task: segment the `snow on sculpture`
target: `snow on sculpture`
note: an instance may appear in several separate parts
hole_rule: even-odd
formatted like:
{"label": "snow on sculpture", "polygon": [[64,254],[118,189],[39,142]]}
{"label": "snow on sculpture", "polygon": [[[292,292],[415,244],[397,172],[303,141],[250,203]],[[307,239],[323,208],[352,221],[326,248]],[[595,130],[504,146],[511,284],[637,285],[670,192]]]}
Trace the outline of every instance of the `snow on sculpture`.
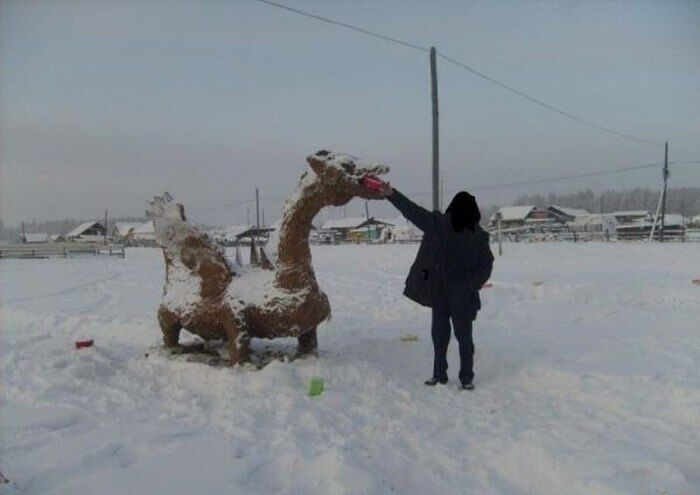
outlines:
{"label": "snow on sculpture", "polygon": [[287,200],[279,227],[270,240],[270,257],[261,247],[259,259],[255,244],[251,244],[251,259],[255,262],[249,267],[229,263],[223,252],[206,234],[186,220],[183,206],[174,202],[167,192],[151,200],[147,214],[153,221],[157,241],[164,251],[166,274],[163,298],[158,311],[158,317],[166,347],[177,348],[182,327],[206,340],[226,339],[232,365],[249,361],[249,338],[297,337],[299,355],[314,354],[317,348],[316,327],[330,316],[330,307],[327,296],[318,286],[312,264],[308,239],[313,218],[325,206],[342,206],[353,198],[380,199],[379,195],[361,186],[360,179],[365,176],[388,173],[388,168],[383,166],[359,167],[356,158],[323,150],[307,157],[310,169],[302,175],[297,191]]}

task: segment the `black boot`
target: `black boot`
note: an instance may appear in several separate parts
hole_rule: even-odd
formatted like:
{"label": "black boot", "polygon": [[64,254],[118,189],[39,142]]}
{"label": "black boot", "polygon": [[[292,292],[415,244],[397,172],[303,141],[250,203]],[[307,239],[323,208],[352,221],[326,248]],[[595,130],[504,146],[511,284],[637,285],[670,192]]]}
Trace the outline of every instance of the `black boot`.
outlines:
{"label": "black boot", "polygon": [[463,382],[461,385],[461,389],[464,390],[474,390],[475,387],[473,383],[471,382]]}
{"label": "black boot", "polygon": [[425,385],[430,386],[434,386],[438,384],[438,383],[443,384],[447,384],[448,380],[449,379],[445,378],[440,379],[434,377],[424,382]]}

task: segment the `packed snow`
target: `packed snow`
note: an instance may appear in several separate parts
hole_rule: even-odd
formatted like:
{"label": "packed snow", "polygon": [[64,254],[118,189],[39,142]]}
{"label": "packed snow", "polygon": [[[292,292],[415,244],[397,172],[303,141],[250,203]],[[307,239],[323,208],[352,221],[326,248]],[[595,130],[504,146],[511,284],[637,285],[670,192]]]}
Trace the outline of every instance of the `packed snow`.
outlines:
{"label": "packed snow", "polygon": [[[319,330],[320,357],[301,360],[273,361],[262,369],[213,367],[181,356],[170,357],[162,350],[156,315],[164,280],[163,255],[158,249],[128,249],[126,259],[85,258],[0,261],[2,405],[0,409],[0,470],[12,483],[0,485],[0,494],[192,494],[196,493],[383,494],[700,494],[700,287],[691,281],[700,277],[700,250],[696,244],[553,243],[549,244],[506,244],[504,257],[497,258],[491,287],[482,291],[484,307],[475,326],[476,364],[475,392],[459,391],[455,380],[458,363],[455,341],[449,350],[451,383],[431,389],[421,383],[430,376],[432,357],[428,311],[401,297],[403,281],[417,246],[411,245],[314,246],[312,252],[319,282],[330,298],[334,317]],[[293,357],[294,340],[254,341],[254,350],[272,349]],[[309,382],[315,375],[326,381],[320,397],[308,397]],[[76,351],[74,340],[95,339],[95,346]]]}

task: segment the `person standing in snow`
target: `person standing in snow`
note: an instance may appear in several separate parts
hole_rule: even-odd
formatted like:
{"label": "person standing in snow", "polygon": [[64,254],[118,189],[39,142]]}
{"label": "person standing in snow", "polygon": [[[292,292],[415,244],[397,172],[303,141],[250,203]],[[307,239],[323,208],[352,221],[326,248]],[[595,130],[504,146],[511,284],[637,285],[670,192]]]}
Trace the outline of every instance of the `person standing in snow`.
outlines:
{"label": "person standing in snow", "polygon": [[445,213],[431,212],[414,203],[387,183],[382,182],[379,186],[383,195],[411,222],[425,233],[417,255],[407,277],[404,295],[421,304],[432,308],[432,339],[434,347],[433,376],[424,383],[430,386],[447,383],[447,352],[451,334],[450,319],[459,344],[460,362],[459,377],[462,389],[473,390],[473,363],[474,345],[472,335],[473,323],[481,306],[479,291],[491,275],[494,258],[489,245],[489,236],[479,225],[481,215],[474,196],[464,191],[455,195]]}

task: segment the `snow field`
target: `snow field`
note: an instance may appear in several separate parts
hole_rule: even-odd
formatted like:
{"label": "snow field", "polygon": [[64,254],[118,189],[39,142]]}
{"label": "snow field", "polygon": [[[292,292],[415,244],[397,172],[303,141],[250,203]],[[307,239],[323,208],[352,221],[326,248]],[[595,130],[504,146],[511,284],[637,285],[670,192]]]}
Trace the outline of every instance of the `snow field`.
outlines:
{"label": "snow field", "polygon": [[[422,385],[433,364],[428,312],[400,295],[416,245],[320,246],[312,248],[318,279],[331,301],[334,317],[319,330],[320,358],[271,363],[261,370],[217,368],[164,355],[155,313],[161,297],[164,274],[162,254],[158,250],[129,249],[125,259],[86,258],[0,261],[0,371],[3,383],[0,416],[0,469],[13,483],[0,487],[0,493],[45,494],[250,493],[555,494],[691,494],[700,492],[700,344],[697,320],[700,291],[690,280],[700,277],[700,251],[693,243],[668,245],[586,243],[582,244],[506,244],[504,257],[496,261],[492,288],[482,290],[484,307],[475,326],[477,390],[461,393],[456,386],[458,359],[455,340],[449,352],[451,383],[431,389]],[[293,340],[256,342],[256,347],[293,354]],[[311,376],[322,376],[327,388],[319,398],[306,396]],[[94,337],[96,346],[76,352],[72,341]],[[418,342],[401,342],[406,334],[419,334]]]}

